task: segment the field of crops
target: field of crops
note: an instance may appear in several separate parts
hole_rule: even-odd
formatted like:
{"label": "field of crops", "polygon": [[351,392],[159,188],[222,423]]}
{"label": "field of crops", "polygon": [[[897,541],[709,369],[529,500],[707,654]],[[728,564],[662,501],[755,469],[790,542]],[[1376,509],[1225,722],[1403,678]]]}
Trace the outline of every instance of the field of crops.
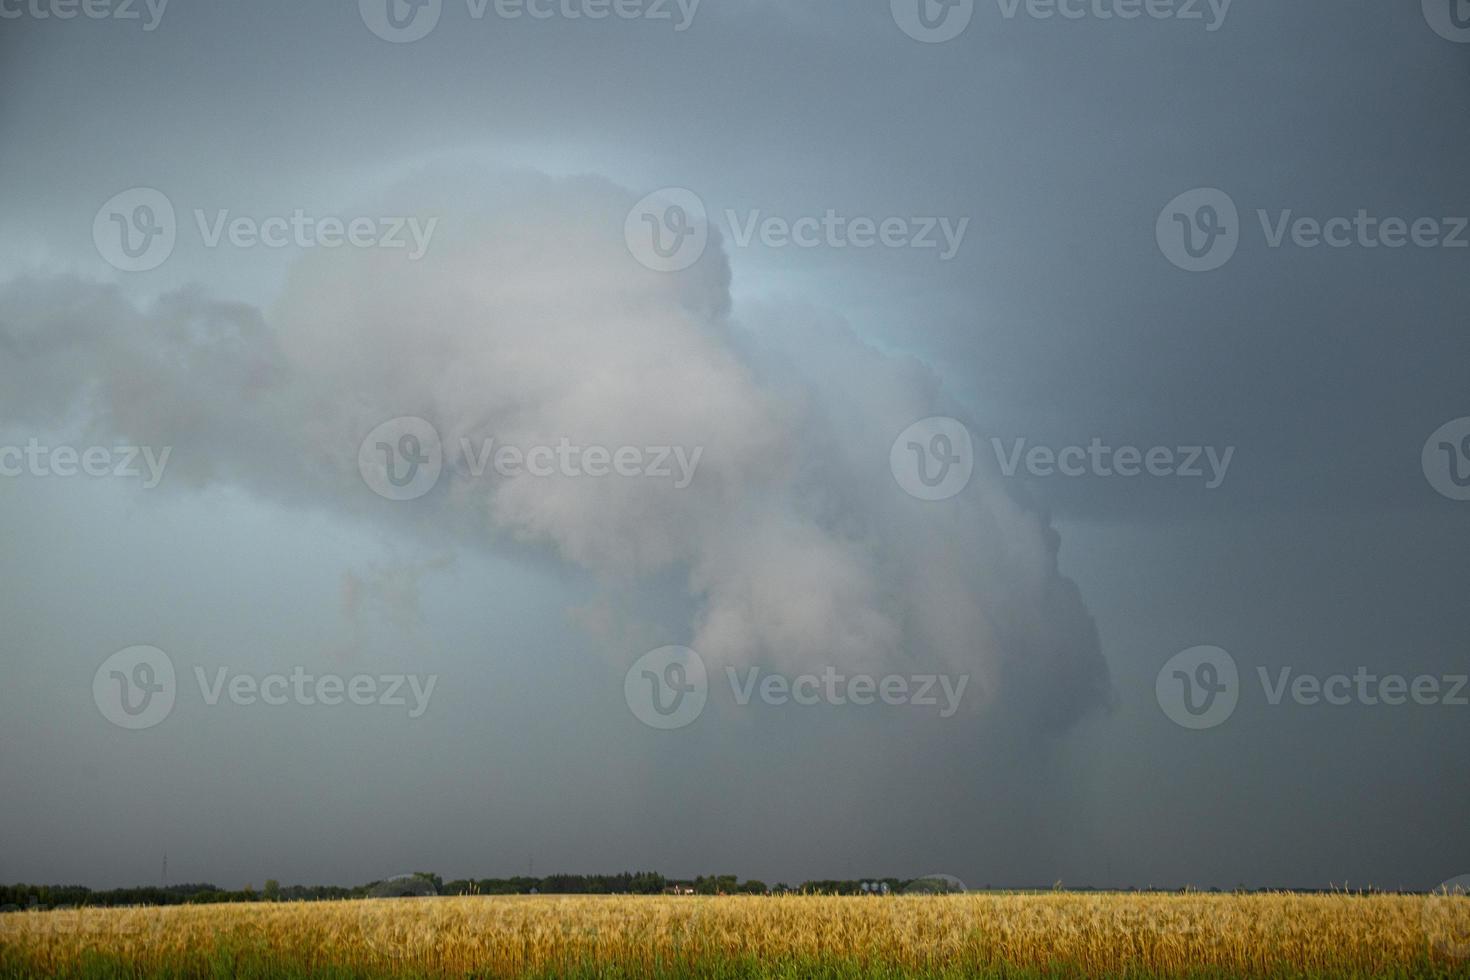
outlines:
{"label": "field of crops", "polygon": [[0,975],[96,977],[403,977],[436,976],[713,977],[1212,976],[1470,977],[1470,899],[1463,897],[1323,895],[1102,894],[1058,893],[872,897],[756,896],[728,897],[461,897],[14,912],[0,916]]}

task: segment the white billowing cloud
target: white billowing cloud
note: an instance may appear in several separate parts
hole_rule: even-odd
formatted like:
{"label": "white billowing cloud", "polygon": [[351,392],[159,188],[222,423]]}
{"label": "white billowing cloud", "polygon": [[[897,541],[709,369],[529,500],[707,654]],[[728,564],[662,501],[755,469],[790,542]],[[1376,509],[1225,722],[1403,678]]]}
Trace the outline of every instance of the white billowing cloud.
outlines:
{"label": "white billowing cloud", "polygon": [[[825,316],[793,304],[730,315],[729,268],[715,238],[703,259],[685,273],[663,274],[643,269],[623,245],[623,219],[637,195],[594,178],[555,180],[532,174],[482,174],[475,194],[440,177],[403,190],[384,213],[439,214],[441,222],[425,258],[411,263],[401,251],[336,249],[307,255],[269,314],[184,293],[137,311],[108,287],[72,279],[13,282],[0,292],[0,406],[7,419],[38,423],[80,412],[98,429],[174,448],[174,465],[186,481],[226,481],[284,498],[407,522],[418,532],[488,544],[511,539],[545,549],[621,590],[635,580],[685,581],[689,642],[713,666],[762,662],[788,669],[940,670],[971,675],[969,704],[1018,699],[1048,728],[1062,727],[1107,697],[1107,675],[1092,624],[1074,586],[1056,570],[1056,535],[1045,519],[1017,504],[981,466],[962,495],[928,503],[906,496],[887,471],[891,440],[917,418],[948,413],[936,375],[917,360],[880,353]],[[694,482],[681,490],[668,479],[471,475],[459,459],[463,440],[477,450],[491,438],[497,446],[679,447],[701,453]],[[450,457],[438,487],[424,499],[389,504],[372,496],[357,474],[358,443],[379,422],[419,415],[436,426]]]}

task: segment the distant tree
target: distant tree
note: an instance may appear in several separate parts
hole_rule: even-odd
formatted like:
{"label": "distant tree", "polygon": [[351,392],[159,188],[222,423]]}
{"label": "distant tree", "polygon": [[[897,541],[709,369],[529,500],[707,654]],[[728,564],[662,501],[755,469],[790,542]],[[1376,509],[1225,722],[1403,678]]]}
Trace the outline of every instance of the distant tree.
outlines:
{"label": "distant tree", "polygon": [[264,887],[263,896],[266,901],[279,901],[281,890],[279,882],[275,879],[266,879]]}

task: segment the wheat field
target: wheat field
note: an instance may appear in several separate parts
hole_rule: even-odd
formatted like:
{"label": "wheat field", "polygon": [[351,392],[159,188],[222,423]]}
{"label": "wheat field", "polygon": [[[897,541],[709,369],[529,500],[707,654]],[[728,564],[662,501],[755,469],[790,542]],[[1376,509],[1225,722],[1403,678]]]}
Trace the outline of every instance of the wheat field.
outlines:
{"label": "wheat field", "polygon": [[1055,892],[878,897],[769,896],[691,897],[584,896],[458,897],[15,912],[0,916],[0,972],[7,976],[138,977],[465,977],[562,976],[613,977],[1187,976],[1470,977],[1470,900],[1462,896],[1133,894]]}

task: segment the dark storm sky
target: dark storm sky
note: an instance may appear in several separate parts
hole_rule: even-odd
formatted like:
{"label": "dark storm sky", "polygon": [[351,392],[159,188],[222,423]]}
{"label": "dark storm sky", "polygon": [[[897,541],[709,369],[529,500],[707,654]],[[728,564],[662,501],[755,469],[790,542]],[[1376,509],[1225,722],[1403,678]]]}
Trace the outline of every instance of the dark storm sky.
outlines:
{"label": "dark storm sky", "polygon": [[[154,882],[165,850],[172,880],[355,883],[422,868],[450,877],[637,868],[781,879],[948,872],[973,885],[1428,886],[1470,870],[1465,705],[1269,703],[1257,673],[1455,675],[1470,673],[1470,504],[1437,492],[1420,461],[1426,438],[1470,410],[1470,247],[1272,247],[1260,217],[1451,219],[1470,213],[1470,49],[1431,28],[1433,0],[1241,0],[1200,18],[1039,18],[982,0],[959,37],[931,45],[906,36],[888,2],[709,0],[665,18],[505,18],[445,0],[435,29],[409,44],[381,40],[354,3],[168,3],[157,20],[43,18],[10,1],[0,34],[0,445],[172,446],[165,480],[0,476],[0,880],[126,884]],[[412,414],[477,438],[703,446],[700,480],[678,493],[581,479],[488,486],[454,475],[421,500],[389,504],[367,491],[355,467],[359,439],[378,422]],[[829,665],[854,671],[970,675],[966,709],[947,719],[912,706],[734,705],[723,668],[818,673]],[[422,260],[351,249],[206,247],[193,213],[292,214],[437,217]],[[194,672],[285,673],[438,675],[428,710],[205,702]],[[969,220],[959,251],[739,245],[727,212]],[[1234,448],[1224,479],[1005,476],[992,444]],[[974,436],[976,478],[952,502],[915,502],[894,483],[888,452],[899,431],[926,415],[962,418]],[[664,186],[697,192],[718,230],[692,270],[657,274],[634,263],[622,237],[629,207]],[[641,654],[688,644],[711,664],[710,708],[688,728],[655,732],[629,712],[623,675]],[[156,728],[126,732],[98,714],[91,681],[109,654],[142,643],[165,650],[179,670],[177,707]],[[1227,649],[1240,667],[1240,707],[1218,728],[1187,731],[1161,711],[1154,682],[1172,655],[1204,643]],[[158,269],[124,273],[102,260],[91,233],[99,207],[134,186],[160,190],[178,212],[178,244]],[[1238,251],[1221,269],[1191,274],[1162,255],[1154,224],[1173,197],[1218,187],[1238,206]]]}

